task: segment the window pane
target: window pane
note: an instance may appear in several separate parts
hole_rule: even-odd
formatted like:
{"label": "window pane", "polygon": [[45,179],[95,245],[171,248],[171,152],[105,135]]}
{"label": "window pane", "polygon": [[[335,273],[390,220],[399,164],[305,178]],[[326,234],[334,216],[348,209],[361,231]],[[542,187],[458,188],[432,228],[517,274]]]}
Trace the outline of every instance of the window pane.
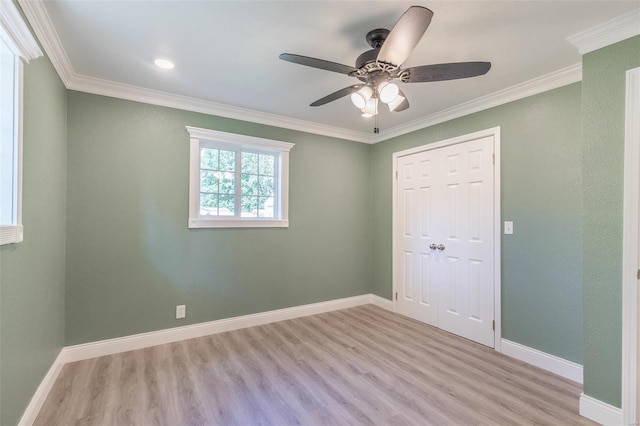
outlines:
{"label": "window pane", "polygon": [[220,179],[219,192],[222,194],[235,194],[235,174],[230,172],[218,172]]}
{"label": "window pane", "polygon": [[252,153],[242,152],[242,173],[253,174],[258,174],[258,154]]}
{"label": "window pane", "polygon": [[235,195],[219,195],[219,216],[235,216]]}
{"label": "window pane", "polygon": [[271,155],[259,155],[259,174],[261,175],[274,176],[275,166],[274,168],[275,161],[275,157]]}
{"label": "window pane", "polygon": [[258,200],[258,216],[261,217],[270,218],[274,217],[274,197],[269,197],[265,198],[261,196]]}
{"label": "window pane", "polygon": [[219,150],[216,149],[202,148],[200,157],[201,159],[201,168],[215,170],[219,170],[218,163]]}
{"label": "window pane", "polygon": [[15,64],[16,58],[5,43],[0,38],[0,124],[1,128],[0,133],[0,225],[15,225],[17,221],[15,216],[16,200],[16,182],[15,178],[16,154],[16,140],[14,132],[15,84]]}
{"label": "window pane", "polygon": [[257,211],[257,197],[251,196],[242,196],[242,217],[257,217],[258,212]]}
{"label": "window pane", "polygon": [[270,177],[260,177],[259,180],[259,195],[262,196],[273,196],[275,191],[274,188],[274,178]]}
{"label": "window pane", "polygon": [[243,174],[241,178],[241,189],[243,195],[258,195],[258,177],[255,175]]}
{"label": "window pane", "polygon": [[200,216],[214,216],[218,214],[218,194],[200,194]]}
{"label": "window pane", "polygon": [[189,136],[189,228],[219,228],[288,227],[288,194],[289,152],[294,144],[186,126]]}
{"label": "window pane", "polygon": [[219,150],[219,170],[228,171],[235,171],[236,152],[232,151]]}
{"label": "window pane", "polygon": [[219,179],[217,178],[218,172],[203,170],[201,172],[200,191],[202,192],[215,193],[219,192],[218,187],[219,183]]}

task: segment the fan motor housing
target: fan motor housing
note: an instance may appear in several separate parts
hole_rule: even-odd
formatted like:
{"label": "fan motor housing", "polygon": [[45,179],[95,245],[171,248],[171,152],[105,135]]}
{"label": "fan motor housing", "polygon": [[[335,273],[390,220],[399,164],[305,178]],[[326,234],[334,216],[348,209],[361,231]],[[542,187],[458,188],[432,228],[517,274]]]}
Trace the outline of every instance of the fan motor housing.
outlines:
{"label": "fan motor housing", "polygon": [[380,49],[372,49],[365,52],[358,56],[355,63],[355,68],[360,69],[366,65],[371,63],[375,63],[377,57]]}
{"label": "fan motor housing", "polygon": [[[382,28],[378,28],[368,32],[366,36],[366,40],[368,44],[373,48],[365,52],[358,56],[356,60],[355,67],[361,69],[366,65],[370,63],[375,62],[379,52],[390,31],[387,29]],[[365,69],[364,71],[370,71]]]}
{"label": "fan motor housing", "polygon": [[378,28],[368,32],[366,36],[366,41],[373,49],[364,52],[356,58],[355,67],[359,71],[356,76],[362,81],[368,81],[367,74],[377,71],[393,71],[398,67],[391,64],[379,63],[377,60],[380,50],[390,32],[390,30],[382,28]]}

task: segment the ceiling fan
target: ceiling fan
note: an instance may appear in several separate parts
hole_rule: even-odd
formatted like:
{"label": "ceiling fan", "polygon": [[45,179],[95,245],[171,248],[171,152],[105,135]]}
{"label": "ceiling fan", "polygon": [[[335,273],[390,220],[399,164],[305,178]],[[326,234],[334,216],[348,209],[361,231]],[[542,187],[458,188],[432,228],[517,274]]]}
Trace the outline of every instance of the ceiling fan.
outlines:
{"label": "ceiling fan", "polygon": [[[391,31],[381,28],[375,29],[366,34],[366,40],[372,48],[356,58],[355,67],[306,56],[284,53],[279,56],[281,60],[348,75],[359,79],[361,83],[344,88],[328,95],[310,104],[311,107],[321,106],[350,94],[353,104],[360,109],[365,117],[377,116],[379,102],[386,104],[391,112],[405,111],[410,106],[407,97],[394,81],[395,80],[405,83],[431,82],[466,78],[486,74],[491,67],[491,62],[469,62],[426,65],[403,69],[399,68],[419,42],[429,25],[434,13],[425,7],[411,6],[400,18]],[[378,133],[377,124],[373,132]]]}

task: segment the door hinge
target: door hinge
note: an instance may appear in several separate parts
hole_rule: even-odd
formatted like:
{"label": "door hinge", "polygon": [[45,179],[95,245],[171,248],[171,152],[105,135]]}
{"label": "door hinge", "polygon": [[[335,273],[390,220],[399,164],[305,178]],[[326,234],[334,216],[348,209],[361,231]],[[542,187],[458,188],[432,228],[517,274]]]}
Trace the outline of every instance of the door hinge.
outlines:
{"label": "door hinge", "polygon": [[495,330],[495,320],[493,320],[492,323],[492,328],[494,332]]}
{"label": "door hinge", "polygon": [[637,273],[637,279],[640,280],[640,268]]}
{"label": "door hinge", "polygon": [[495,166],[495,154],[492,154],[493,163]]}
{"label": "door hinge", "polygon": [[395,300],[398,300],[398,294],[399,293],[395,292]]}
{"label": "door hinge", "polygon": [[398,177],[398,171],[396,171],[395,174],[395,178],[397,181]]}

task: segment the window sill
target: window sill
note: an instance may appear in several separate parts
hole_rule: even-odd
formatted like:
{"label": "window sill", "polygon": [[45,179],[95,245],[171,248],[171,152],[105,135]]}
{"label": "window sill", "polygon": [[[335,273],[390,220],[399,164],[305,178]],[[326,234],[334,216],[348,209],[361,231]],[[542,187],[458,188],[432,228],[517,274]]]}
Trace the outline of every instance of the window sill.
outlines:
{"label": "window sill", "polygon": [[4,226],[0,226],[0,245],[3,245],[15,243],[19,243],[23,241],[23,225],[6,225]]}
{"label": "window sill", "polygon": [[205,228],[289,228],[289,220],[264,220],[242,219],[189,219],[188,224],[188,228],[192,229]]}

